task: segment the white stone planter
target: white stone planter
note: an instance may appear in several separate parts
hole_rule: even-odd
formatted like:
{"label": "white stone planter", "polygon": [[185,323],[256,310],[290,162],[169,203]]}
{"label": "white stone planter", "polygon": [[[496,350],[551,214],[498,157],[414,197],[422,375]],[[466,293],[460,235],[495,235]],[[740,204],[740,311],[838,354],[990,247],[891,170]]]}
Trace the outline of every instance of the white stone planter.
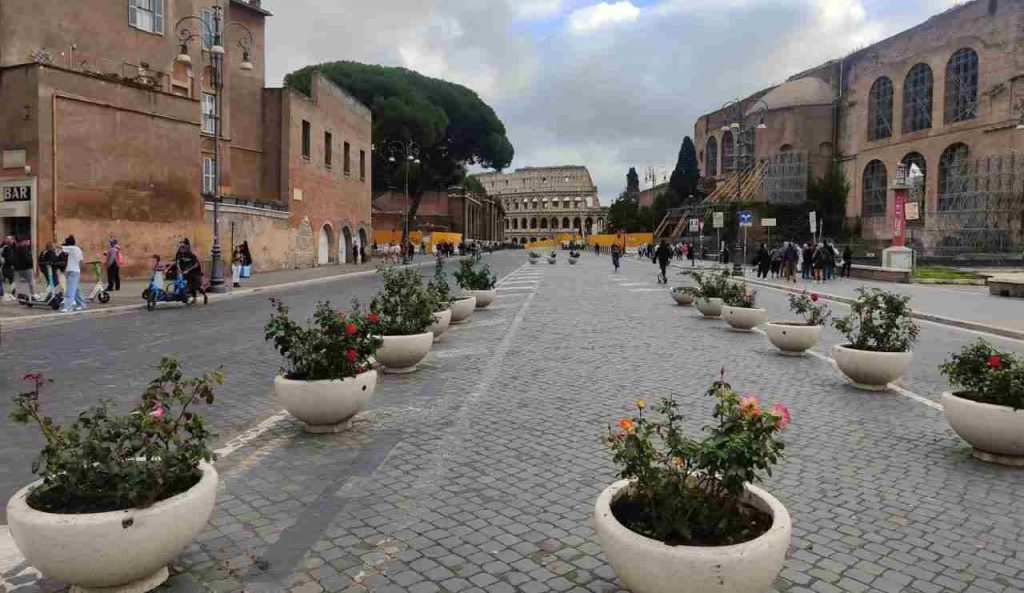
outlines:
{"label": "white stone planter", "polygon": [[538,263],[539,259],[540,258],[529,258],[529,263],[533,265],[535,265]]}
{"label": "white stone planter", "polygon": [[450,308],[443,311],[434,313],[435,322],[427,330],[434,334],[434,342],[438,342],[448,330],[451,321],[452,311]]}
{"label": "white stone planter", "polygon": [[853,349],[843,345],[835,345],[832,350],[832,354],[837,366],[851,381],[854,386],[861,389],[872,391],[882,391],[888,389],[888,384],[900,378],[909,368],[912,358],[912,352],[878,352]]}
{"label": "white stone planter", "polygon": [[466,296],[476,297],[476,309],[484,309],[493,303],[497,298],[497,293],[495,289],[485,290],[469,290],[463,289],[462,293]]}
{"label": "white stone planter", "polygon": [[750,332],[757,326],[763,324],[767,321],[767,313],[766,309],[760,308],[751,308],[735,307],[724,305],[722,307],[722,318],[729,324],[731,329],[735,331]]}
{"label": "white stone planter", "polygon": [[549,264],[553,265],[557,263],[557,259],[554,257],[548,257],[547,260]]}
{"label": "white stone planter", "polygon": [[677,304],[683,306],[689,306],[693,304],[695,299],[694,294],[681,290],[671,290],[670,294]]}
{"label": "white stone planter", "polygon": [[1015,410],[1010,407],[977,402],[956,396],[948,392],[943,394],[941,402],[948,422],[956,433],[974,447],[974,457],[987,461],[1024,467],[1024,410]]}
{"label": "white stone planter", "polygon": [[341,380],[324,380],[314,381],[292,380],[279,375],[275,379],[275,392],[282,405],[291,416],[304,423],[306,431],[312,433],[336,433],[343,429],[351,418],[367,406],[374,392],[378,377],[376,370],[370,370],[359,375]]}
{"label": "white stone planter", "polygon": [[768,322],[766,326],[765,331],[770,342],[779,349],[780,354],[787,356],[804,356],[807,350],[815,346],[819,343],[822,329],[820,325],[810,325],[800,322]]}
{"label": "white stone planter", "polygon": [[49,579],[74,585],[73,590],[81,593],[120,592],[142,592],[154,589],[169,578],[167,567],[204,528],[213,510],[217,494],[218,474],[212,465],[201,462],[202,477],[199,482],[187,491],[143,509],[83,514],[55,514],[35,510],[27,504],[27,496],[41,481],[36,482],[18,491],[8,502],[7,519],[14,542],[27,562]]}
{"label": "white stone planter", "polygon": [[376,355],[376,360],[383,365],[385,373],[400,374],[410,373],[417,370],[416,365],[422,361],[429,352],[433,342],[433,334],[429,331],[425,333],[401,336],[383,336],[383,342]]}
{"label": "white stone planter", "polygon": [[710,319],[717,319],[721,317],[723,304],[723,300],[720,298],[711,298],[707,299],[701,298],[696,298],[694,304],[704,317]]}
{"label": "white stone planter", "polygon": [[472,316],[476,308],[476,297],[462,297],[455,300],[450,307],[452,312],[451,323],[456,324],[464,322]]}
{"label": "white stone planter", "polygon": [[569,260],[568,259],[570,265],[575,265],[578,263],[578,259],[580,258],[576,258],[570,257]]}
{"label": "white stone planter", "polygon": [[635,593],[763,593],[769,589],[782,568],[791,537],[791,521],[785,507],[769,493],[752,485],[747,486],[749,503],[773,515],[772,527],[758,538],[741,544],[713,547],[671,546],[631,531],[617,520],[611,510],[611,503],[630,486],[626,479],[611,485],[600,494],[595,506],[595,527],[606,557],[627,589]]}

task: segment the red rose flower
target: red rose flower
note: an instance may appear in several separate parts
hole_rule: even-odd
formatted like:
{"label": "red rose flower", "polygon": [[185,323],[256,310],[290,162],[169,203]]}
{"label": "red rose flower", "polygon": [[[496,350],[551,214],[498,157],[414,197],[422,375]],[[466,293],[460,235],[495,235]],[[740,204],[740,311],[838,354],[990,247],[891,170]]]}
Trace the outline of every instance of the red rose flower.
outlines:
{"label": "red rose flower", "polygon": [[810,298],[813,302],[817,302],[819,299],[819,295],[816,293],[812,293]]}
{"label": "red rose flower", "polygon": [[368,318],[370,322],[376,324],[379,320],[379,315],[375,312],[371,312]]}
{"label": "red rose flower", "polygon": [[1000,356],[996,355],[991,355],[988,359],[988,365],[990,369],[997,370],[1001,367],[1001,360]]}
{"label": "red rose flower", "polygon": [[348,335],[354,335],[358,332],[357,328],[354,324],[350,323],[346,326],[346,331]]}
{"label": "red rose flower", "polygon": [[347,356],[350,362],[355,362],[357,358],[358,354],[356,350],[354,349],[349,349],[347,353]]}

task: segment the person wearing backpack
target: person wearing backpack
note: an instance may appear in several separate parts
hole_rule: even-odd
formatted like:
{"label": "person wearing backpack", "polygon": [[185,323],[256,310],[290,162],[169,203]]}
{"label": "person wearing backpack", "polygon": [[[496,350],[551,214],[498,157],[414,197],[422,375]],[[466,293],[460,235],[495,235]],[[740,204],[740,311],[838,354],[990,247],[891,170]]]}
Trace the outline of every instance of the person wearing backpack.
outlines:
{"label": "person wearing backpack", "polygon": [[119,269],[123,266],[125,261],[123,252],[116,238],[112,237],[109,240],[109,250],[105,253],[106,259],[106,263],[108,283],[106,288],[107,292],[120,291],[121,283]]}

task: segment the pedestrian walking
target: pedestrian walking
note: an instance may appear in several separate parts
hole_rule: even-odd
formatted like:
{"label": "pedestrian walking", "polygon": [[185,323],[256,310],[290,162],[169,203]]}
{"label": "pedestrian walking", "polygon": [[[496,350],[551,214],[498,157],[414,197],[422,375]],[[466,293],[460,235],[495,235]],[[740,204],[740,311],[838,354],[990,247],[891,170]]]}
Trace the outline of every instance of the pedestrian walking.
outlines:
{"label": "pedestrian walking", "polygon": [[[26,236],[21,236],[16,242],[13,252],[13,269],[16,277],[15,292],[32,296],[36,295],[36,289],[34,275],[34,266],[31,242],[30,238]],[[21,291],[16,290],[20,283]]]}
{"label": "pedestrian walking", "polygon": [[66,256],[64,271],[66,283],[66,287],[62,311],[68,313],[86,309],[85,302],[80,290],[81,276],[81,264],[85,257],[84,252],[77,246],[74,235],[68,235],[59,251]]}
{"label": "pedestrian walking", "polygon": [[756,256],[755,262],[758,272],[756,276],[767,279],[771,261],[771,257],[766,244],[762,243]]}
{"label": "pedestrian walking", "polygon": [[667,284],[667,267],[672,257],[672,250],[665,239],[662,239],[661,243],[654,252],[654,259],[660,267],[660,273],[658,279],[659,283]]}
{"label": "pedestrian walking", "polygon": [[360,259],[359,258],[359,246],[354,244],[352,248],[352,262],[355,264],[359,264]]}
{"label": "pedestrian walking", "polygon": [[240,281],[241,277],[241,271],[244,258],[242,254],[240,246],[236,246],[233,250],[231,260],[232,282],[232,287],[237,288],[241,287]]}
{"label": "pedestrian walking", "polygon": [[787,281],[796,282],[796,271],[800,250],[795,243],[790,242],[786,242],[783,252],[784,278]]}
{"label": "pedestrian walking", "polygon": [[618,246],[614,245],[611,248],[611,256],[614,269],[616,273],[619,271],[620,263],[620,254]]}
{"label": "pedestrian walking", "polygon": [[7,293],[4,288],[5,284],[14,291],[14,236],[6,236],[0,243],[0,301],[9,302],[14,300],[13,296]]}
{"label": "pedestrian walking", "polygon": [[780,274],[782,262],[783,252],[782,246],[778,246],[770,251],[770,270],[772,278],[778,278]]}
{"label": "pedestrian walking", "polygon": [[843,264],[842,262],[841,275],[848,279],[851,277],[853,255],[850,245],[845,245],[842,255]]}
{"label": "pedestrian walking", "polygon": [[58,258],[56,251],[51,243],[47,243],[43,251],[41,251],[37,259],[40,270],[47,282],[47,293],[53,290],[58,284],[57,274]]}
{"label": "pedestrian walking", "polygon": [[251,274],[251,267],[253,264],[253,260],[249,246],[247,240],[244,240],[241,246],[241,253],[243,260],[242,266],[250,269]]}
{"label": "pedestrian walking", "polygon": [[110,237],[108,251],[105,253],[108,282],[106,288],[107,292],[120,291],[120,268],[124,263],[124,256],[122,250],[116,238]]}
{"label": "pedestrian walking", "polygon": [[822,244],[814,245],[811,257],[811,262],[814,282],[815,281],[820,283],[824,281],[824,272],[827,265],[827,253]]}
{"label": "pedestrian walking", "polygon": [[366,253],[365,246],[361,244],[359,246],[359,253],[360,259],[362,264],[366,264],[368,261]]}

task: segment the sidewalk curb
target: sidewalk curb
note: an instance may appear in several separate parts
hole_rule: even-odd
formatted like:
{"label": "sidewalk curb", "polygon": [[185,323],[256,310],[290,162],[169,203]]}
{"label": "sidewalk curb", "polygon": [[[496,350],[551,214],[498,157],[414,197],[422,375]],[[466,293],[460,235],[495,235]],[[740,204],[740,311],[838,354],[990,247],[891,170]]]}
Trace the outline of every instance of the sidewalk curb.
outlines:
{"label": "sidewalk curb", "polygon": [[[7,320],[0,319],[0,330],[8,331],[21,330],[83,319],[92,319],[116,316],[146,308],[145,302],[133,305],[124,305],[99,309],[88,309],[83,312],[69,314],[57,313],[34,316],[29,316]],[[210,305],[220,302],[261,293],[282,291],[289,288],[310,286],[329,283],[346,279],[367,276],[376,274],[376,268],[372,269],[346,273],[285,283],[234,290],[226,293],[209,293]],[[397,267],[418,268],[427,265],[434,265],[434,261],[426,261]]]}

